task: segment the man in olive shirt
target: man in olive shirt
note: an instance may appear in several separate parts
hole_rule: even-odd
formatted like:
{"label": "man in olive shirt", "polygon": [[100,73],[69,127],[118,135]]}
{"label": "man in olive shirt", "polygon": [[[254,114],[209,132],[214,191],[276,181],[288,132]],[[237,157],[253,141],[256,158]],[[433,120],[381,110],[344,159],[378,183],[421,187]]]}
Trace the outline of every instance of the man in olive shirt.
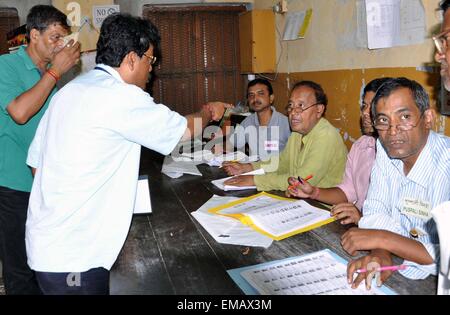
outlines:
{"label": "man in olive shirt", "polygon": [[346,162],[347,150],[339,133],[323,116],[328,102],[327,98],[321,86],[311,81],[300,81],[293,87],[287,108],[292,133],[285,148],[279,156],[272,157],[268,162],[261,162],[249,164],[229,163],[224,163],[224,168],[229,175],[239,175],[262,167],[267,174],[258,176],[248,175],[235,177],[225,182],[227,185],[244,186],[256,185],[257,189],[261,191],[274,190],[287,190],[289,176],[306,178],[309,174],[314,176],[308,181],[313,185],[324,188],[335,186],[341,182]]}
{"label": "man in olive shirt", "polygon": [[80,45],[71,41],[64,47],[63,38],[69,31],[66,15],[52,6],[44,5],[37,5],[32,8],[27,17],[27,35],[29,39],[28,47],[23,46],[14,54],[0,56],[0,258],[3,268],[3,278],[7,294],[39,294],[40,292],[33,274],[28,265],[25,248],[25,224],[27,216],[28,202],[33,179],[30,168],[26,164],[27,152],[38,125],[48,105],[51,98],[56,91],[55,85],[60,76],[76,64],[80,55]]}

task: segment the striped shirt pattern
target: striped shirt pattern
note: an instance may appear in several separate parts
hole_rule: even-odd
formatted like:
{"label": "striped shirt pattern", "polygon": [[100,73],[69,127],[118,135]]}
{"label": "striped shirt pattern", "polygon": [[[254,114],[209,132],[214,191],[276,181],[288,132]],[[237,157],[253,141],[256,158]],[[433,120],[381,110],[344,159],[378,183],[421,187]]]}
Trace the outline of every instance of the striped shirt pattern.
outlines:
{"label": "striped shirt pattern", "polygon": [[[425,232],[416,239],[423,244],[435,262],[439,260],[439,241],[436,226],[433,219],[425,220],[414,216],[406,215],[401,212],[405,197],[429,203],[432,209],[443,202],[450,200],[450,138],[431,131],[426,144],[415,164],[407,176],[404,175],[403,162],[397,159],[390,159],[378,139],[377,144],[377,154],[375,164],[371,174],[371,180],[366,201],[363,208],[363,216],[359,223],[359,228],[387,230],[401,235],[410,238],[410,230],[414,228]],[[399,272],[409,279],[424,279],[430,274],[437,275],[437,265],[434,263],[430,265],[420,265],[406,260],[404,263],[413,266]]]}

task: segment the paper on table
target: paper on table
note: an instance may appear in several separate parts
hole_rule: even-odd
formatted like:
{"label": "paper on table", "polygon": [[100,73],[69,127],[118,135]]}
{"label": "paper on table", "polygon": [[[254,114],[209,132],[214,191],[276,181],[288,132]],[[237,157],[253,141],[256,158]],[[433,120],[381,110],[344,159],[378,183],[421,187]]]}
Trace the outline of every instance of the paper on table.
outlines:
{"label": "paper on table", "polygon": [[294,257],[247,267],[229,270],[227,271],[233,279],[241,288],[245,294],[280,295],[395,295],[396,293],[385,286],[379,288],[374,284],[369,292],[362,283],[357,289],[352,289],[347,282],[346,272],[347,270],[347,263],[344,259],[328,249],[324,250],[298,257]]}
{"label": "paper on table", "polygon": [[[256,189],[256,186],[241,186],[243,187],[229,185],[225,185],[224,182],[227,180],[237,176],[230,176],[232,177],[221,178],[223,179],[213,180],[211,183],[220,189],[226,191],[239,190],[252,189]],[[263,175],[265,174],[264,169],[258,169],[241,175],[239,176],[246,175]]]}
{"label": "paper on table", "polygon": [[194,164],[189,158],[178,158],[175,162],[171,156],[166,156],[164,160],[161,172],[172,178],[176,178],[180,177],[184,174],[189,174],[197,176],[202,176],[201,172],[198,169]]}
{"label": "paper on table", "polygon": [[237,201],[219,206],[215,208],[209,209],[209,212],[225,216],[232,217],[262,233],[276,240],[280,240],[301,233],[305,232],[329,223],[335,220],[328,211],[312,206],[303,200],[294,200],[262,192],[256,195],[241,199]]}
{"label": "paper on table", "polygon": [[144,175],[140,176],[138,181],[134,209],[134,214],[140,214],[151,213],[152,211],[150,195],[149,188],[148,180],[148,176]]}
{"label": "paper on table", "polygon": [[215,195],[196,211],[191,213],[192,215],[218,243],[237,245],[261,247],[267,248],[273,243],[272,239],[255,231],[249,227],[242,224],[238,221],[230,218],[209,214],[208,209],[219,206],[223,204],[239,199],[235,197],[220,197]]}

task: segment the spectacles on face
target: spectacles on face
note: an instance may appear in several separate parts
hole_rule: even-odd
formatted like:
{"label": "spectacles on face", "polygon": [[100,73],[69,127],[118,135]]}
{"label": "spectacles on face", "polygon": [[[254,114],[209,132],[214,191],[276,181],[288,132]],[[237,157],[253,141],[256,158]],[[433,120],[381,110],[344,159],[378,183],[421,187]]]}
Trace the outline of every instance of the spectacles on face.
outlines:
{"label": "spectacles on face", "polygon": [[448,38],[450,34],[450,29],[448,29],[432,37],[434,43],[439,54],[443,54],[447,51],[448,47]]}
{"label": "spectacles on face", "polygon": [[373,127],[379,131],[387,131],[389,130],[391,126],[395,126],[397,130],[402,131],[408,131],[418,126],[420,121],[423,117],[423,113],[422,113],[419,118],[414,123],[414,119],[413,115],[409,114],[401,114],[399,120],[400,118],[400,123],[393,125],[386,117],[382,116],[376,118],[373,124]]}
{"label": "spectacles on face", "polygon": [[321,103],[315,103],[308,106],[305,106],[305,104],[301,103],[297,104],[289,104],[286,106],[286,110],[288,114],[292,113],[294,110],[298,110],[301,114],[302,113],[312,107],[316,105],[318,105]]}
{"label": "spectacles on face", "polygon": [[156,63],[157,57],[153,56],[150,56],[145,53],[143,55],[147,57],[149,59],[149,63],[150,65],[154,65]]}

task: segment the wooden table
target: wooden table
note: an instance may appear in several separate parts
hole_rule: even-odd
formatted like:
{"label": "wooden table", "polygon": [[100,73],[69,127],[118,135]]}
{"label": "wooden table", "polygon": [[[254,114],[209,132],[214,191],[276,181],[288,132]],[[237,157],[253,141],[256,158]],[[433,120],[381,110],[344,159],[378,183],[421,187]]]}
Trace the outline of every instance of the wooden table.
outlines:
{"label": "wooden table", "polygon": [[[127,240],[111,272],[111,294],[140,294],[189,295],[193,294],[204,295],[239,295],[243,294],[225,270],[311,253],[328,248],[347,259],[352,259],[343,250],[340,244],[340,237],[346,228],[335,222],[311,231],[293,236],[281,241],[275,241],[268,249],[223,244],[217,243],[190,214],[204,204],[213,194],[242,197],[255,194],[256,190],[224,193],[211,184],[210,180],[227,176],[222,170],[204,165],[198,166],[204,177],[185,175],[178,179],[172,179],[160,173],[163,157],[143,148],[140,173],[149,175],[151,198],[153,213],[149,215],[135,215]],[[424,280],[408,280],[396,272],[385,284],[400,294],[436,294],[437,278],[432,276]]]}

